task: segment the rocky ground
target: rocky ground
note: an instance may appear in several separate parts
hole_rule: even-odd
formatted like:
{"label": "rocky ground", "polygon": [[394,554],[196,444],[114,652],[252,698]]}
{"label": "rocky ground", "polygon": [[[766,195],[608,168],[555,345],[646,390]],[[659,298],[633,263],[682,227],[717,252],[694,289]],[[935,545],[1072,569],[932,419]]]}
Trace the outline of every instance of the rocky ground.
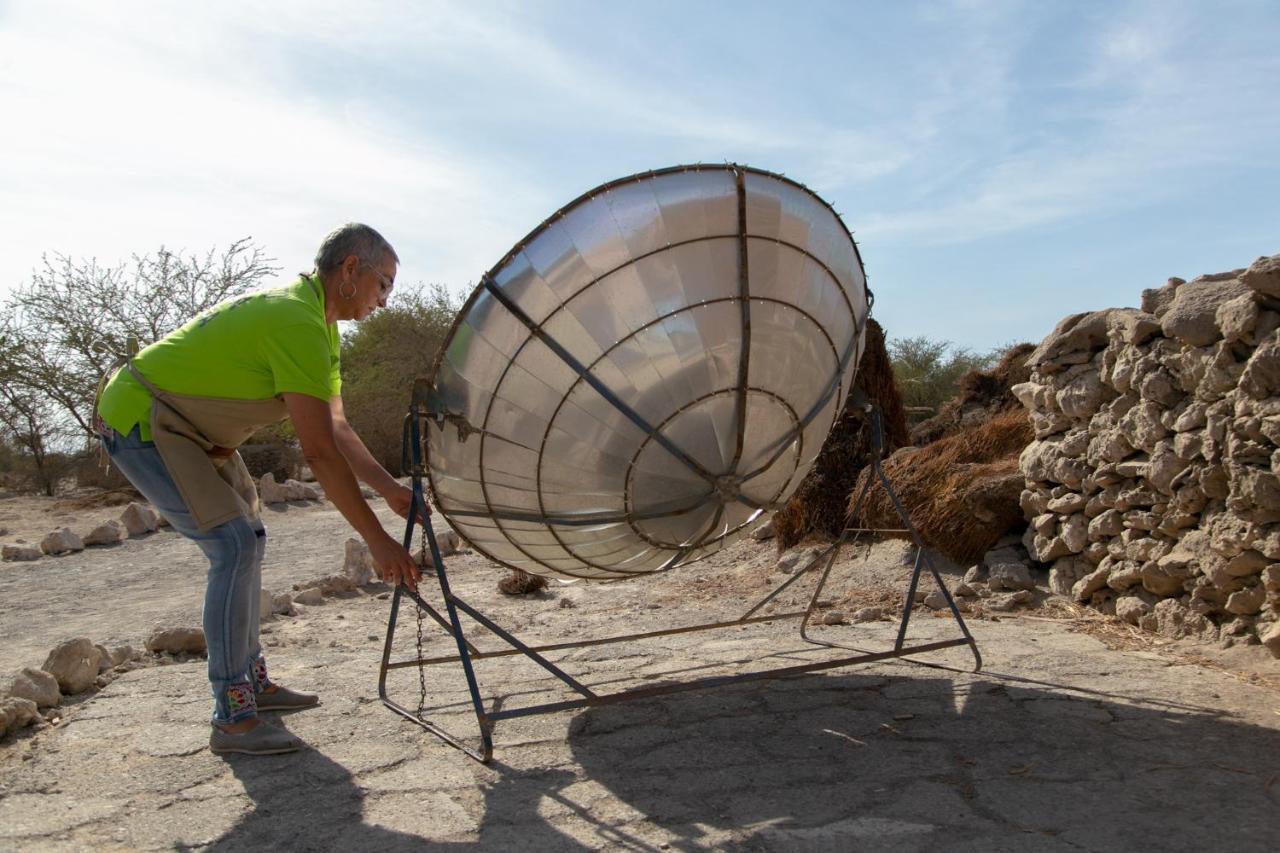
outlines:
{"label": "rocky ground", "polygon": [[[110,672],[104,687],[68,697],[43,720],[0,741],[0,849],[347,848],[378,850],[453,848],[496,849],[989,850],[1272,850],[1280,828],[1280,667],[1262,648],[1166,642],[1053,595],[1041,575],[1026,604],[1005,613],[986,608],[994,594],[968,596],[969,623],[986,660],[980,673],[964,648],[799,677],[499,722],[494,763],[482,767],[383,707],[376,697],[377,668],[390,604],[388,590],[375,584],[266,621],[263,642],[277,679],[322,694],[320,708],[273,718],[309,743],[304,753],[268,758],[214,756],[207,751],[207,690],[200,658],[145,655]],[[67,637],[140,649],[154,625],[198,625],[204,568],[194,546],[162,529],[106,548],[0,565],[0,675],[41,665],[48,650]],[[535,598],[511,598],[496,592],[501,570],[466,552],[449,560],[455,590],[527,640],[569,640],[735,617],[782,579],[772,544],[747,540],[685,571],[621,584],[553,586]],[[800,640],[793,620],[557,653],[552,657],[583,682],[604,691],[827,658],[836,652]],[[908,568],[897,542],[847,552],[833,572],[812,638],[871,650],[890,647]],[[263,587],[277,593],[340,570],[348,531],[331,505],[293,502],[267,508],[270,545]],[[569,696],[527,662],[508,656],[478,663],[487,699],[503,708]],[[472,731],[461,674],[446,664],[426,669],[428,716],[463,733]],[[920,641],[956,636],[955,623],[920,604],[910,634]],[[419,673],[410,667],[392,672],[391,697],[416,706]],[[414,619],[404,610],[395,658],[413,656]],[[57,522],[74,526],[120,514],[118,508],[75,511]],[[426,625],[425,653],[447,655],[451,640]],[[21,520],[37,537],[57,525],[36,513]],[[960,585],[963,567],[947,567],[949,584]],[[788,592],[777,603],[785,611],[801,599]],[[477,646],[497,646],[477,632]]]}

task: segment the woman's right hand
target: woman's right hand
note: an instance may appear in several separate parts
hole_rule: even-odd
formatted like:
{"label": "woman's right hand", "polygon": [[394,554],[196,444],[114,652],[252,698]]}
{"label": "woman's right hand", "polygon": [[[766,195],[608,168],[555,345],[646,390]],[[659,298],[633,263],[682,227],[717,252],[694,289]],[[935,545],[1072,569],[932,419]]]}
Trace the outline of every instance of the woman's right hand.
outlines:
{"label": "woman's right hand", "polygon": [[409,552],[399,543],[388,535],[384,535],[369,544],[371,555],[381,578],[394,586],[402,584],[415,593],[420,576],[420,571]]}

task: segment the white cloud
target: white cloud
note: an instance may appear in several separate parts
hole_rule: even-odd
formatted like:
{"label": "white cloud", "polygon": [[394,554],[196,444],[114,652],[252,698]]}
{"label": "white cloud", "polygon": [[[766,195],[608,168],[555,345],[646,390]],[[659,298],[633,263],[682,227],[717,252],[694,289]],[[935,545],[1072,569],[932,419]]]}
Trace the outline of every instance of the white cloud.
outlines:
{"label": "white cloud", "polygon": [[[255,59],[234,20],[172,13],[168,8],[132,7],[136,15],[120,15],[119,7],[95,4],[69,16],[41,7],[16,6],[0,36],[0,93],[11,128],[0,141],[0,227],[6,255],[28,270],[45,249],[111,260],[164,243],[198,250],[250,234],[283,262],[286,274],[307,266],[322,234],[339,221],[361,218],[383,229],[399,247],[408,280],[425,279],[460,285],[484,272],[476,258],[497,258],[524,227],[507,208],[494,207],[489,188],[500,182],[507,196],[527,205],[538,195],[513,174],[495,174],[493,164],[476,162],[436,138],[415,135],[360,102],[335,103],[316,97],[300,99],[271,73],[273,62]],[[325,54],[319,47],[311,60],[321,66]]]}

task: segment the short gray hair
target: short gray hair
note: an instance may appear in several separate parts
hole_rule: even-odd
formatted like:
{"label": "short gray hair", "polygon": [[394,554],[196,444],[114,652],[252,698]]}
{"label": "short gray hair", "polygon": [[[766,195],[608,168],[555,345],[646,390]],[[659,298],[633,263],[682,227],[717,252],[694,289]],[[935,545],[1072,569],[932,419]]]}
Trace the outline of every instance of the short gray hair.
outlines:
{"label": "short gray hair", "polygon": [[318,275],[323,276],[338,268],[348,256],[354,255],[363,262],[370,264],[378,264],[388,255],[396,264],[400,264],[398,256],[390,244],[381,234],[371,227],[362,223],[347,223],[334,230],[325,237],[315,258],[315,270]]}

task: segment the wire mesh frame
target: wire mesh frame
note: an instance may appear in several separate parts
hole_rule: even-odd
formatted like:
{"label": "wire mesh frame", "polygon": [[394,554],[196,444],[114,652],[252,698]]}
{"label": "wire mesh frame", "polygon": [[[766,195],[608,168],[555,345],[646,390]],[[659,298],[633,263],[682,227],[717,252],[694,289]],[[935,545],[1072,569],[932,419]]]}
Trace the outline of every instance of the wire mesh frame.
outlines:
{"label": "wire mesh frame", "polygon": [[[848,527],[837,541],[817,554],[737,619],[640,633],[532,646],[528,645],[451,591],[447,571],[430,523],[423,525],[422,533],[429,546],[445,615],[415,592],[399,584],[393,594],[379,672],[378,695],[384,705],[482,764],[492,760],[494,727],[499,720],[538,715],[761,680],[770,680],[967,645],[973,654],[975,673],[982,668],[981,653],[940,573],[927,557],[923,541],[880,466],[883,442],[879,411],[867,404],[868,426],[872,429],[874,478],[868,480],[854,505],[855,513],[874,482],[884,487],[904,527],[916,547],[916,556],[894,645],[889,651],[872,652],[809,637],[806,631],[840,550],[868,529]],[[599,694],[564,671],[541,653],[635,641],[787,619],[800,619],[799,636],[810,644],[858,653],[834,659]],[[578,694],[579,698],[503,709],[498,701],[486,709],[473,661],[521,654]],[[425,666],[460,662],[480,734],[476,745],[422,716],[426,698]],[[927,568],[945,599],[962,637],[907,646],[906,635],[921,574]],[[416,658],[391,661],[400,604],[406,597],[425,614],[456,641],[457,654],[426,658],[422,656],[420,623]],[[410,462],[413,498],[404,537],[405,548],[411,547],[418,511],[425,507],[421,426],[424,421],[442,424],[443,418],[421,407],[417,392],[405,424],[405,456]],[[823,568],[805,610],[756,616],[756,612],[821,564]],[[416,711],[389,698],[386,680],[390,670],[418,666],[421,692]],[[506,648],[482,652],[466,638],[459,610],[506,644]]]}
{"label": "wire mesh frame", "polygon": [[[780,500],[798,480],[796,468],[803,457],[804,431],[834,398],[842,400],[857,365],[858,345],[874,302],[856,242],[834,207],[806,186],[777,173],[733,163],[718,165],[687,165],[647,171],[608,182],[585,193],[557,211],[526,235],[486,274],[457,315],[445,339],[451,341],[482,294],[493,298],[529,333],[496,382],[500,387],[521,351],[533,340],[543,344],[578,377],[574,385],[585,383],[648,437],[636,450],[628,467],[628,477],[649,440],[658,444],[707,485],[707,493],[673,507],[637,512],[626,493],[622,511],[570,517],[548,513],[544,500],[541,465],[536,469],[538,509],[513,511],[495,508],[486,473],[486,440],[511,441],[489,430],[493,401],[487,406],[479,427],[446,412],[462,436],[479,432],[478,485],[485,506],[483,510],[459,509],[444,501],[429,466],[425,473],[430,491],[446,516],[487,518],[511,547],[534,563],[542,563],[502,522],[529,522],[545,525],[547,534],[584,570],[606,574],[582,574],[562,566],[554,569],[557,574],[596,580],[619,579],[668,570],[681,564],[686,558],[745,529],[761,512],[778,508]],[[662,424],[650,424],[597,377],[594,368],[614,350],[653,325],[685,311],[724,301],[739,303],[741,348],[735,387],[735,444],[729,471],[735,472],[744,450],[748,396],[753,393],[776,398],[769,390],[748,386],[751,343],[751,304],[778,301],[751,294],[748,243],[753,239],[789,247],[820,267],[834,284],[848,312],[853,331],[844,347],[837,346],[817,319],[795,305],[787,305],[817,328],[836,365],[833,374],[806,413],[786,407],[794,425],[777,443],[765,462],[742,476],[716,476],[663,433]],[[736,233],[706,235],[672,244],[633,258],[585,283],[548,316],[536,322],[495,283],[501,270],[555,223],[581,205],[625,185],[673,174],[716,171],[732,174],[736,193]],[[732,296],[688,305],[657,317],[610,347],[590,364],[583,364],[544,328],[571,301],[603,279],[653,254],[691,243],[732,239],[737,243],[737,292]],[[766,178],[799,189],[826,208],[846,235],[861,277],[866,306],[861,319],[839,277],[825,262],[801,246],[771,236],[748,234],[746,178],[750,175]],[[672,554],[658,567],[629,570],[583,555],[562,535],[561,528],[625,522],[637,539]],[[638,522],[677,517],[696,510],[719,497],[719,504],[713,518],[694,536],[678,545],[654,541]],[[768,473],[790,447],[797,461],[771,498],[756,501],[741,492],[744,485],[759,476]],[[717,536],[728,503],[738,503],[753,511],[749,517]],[[528,568],[515,565],[459,530],[478,552],[508,568]],[[434,384],[443,364],[448,346],[438,348],[427,382]],[[537,452],[541,460],[556,417],[549,418]],[[702,401],[702,397],[688,402],[669,415],[668,422]],[[571,387],[557,404],[557,414],[575,390]],[[832,424],[841,411],[838,404],[832,410]]]}

